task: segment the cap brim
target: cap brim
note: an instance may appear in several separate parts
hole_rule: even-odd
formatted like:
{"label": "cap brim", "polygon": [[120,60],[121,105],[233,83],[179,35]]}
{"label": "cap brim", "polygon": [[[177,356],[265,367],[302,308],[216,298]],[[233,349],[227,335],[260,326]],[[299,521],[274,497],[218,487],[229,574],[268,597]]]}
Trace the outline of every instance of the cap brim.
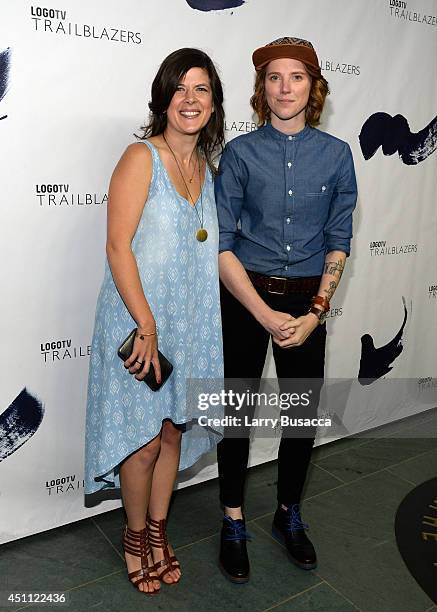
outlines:
{"label": "cap brim", "polygon": [[314,50],[308,47],[301,45],[295,45],[288,44],[284,45],[274,45],[261,47],[255,50],[252,56],[252,60],[256,70],[258,71],[265,66],[271,61],[275,59],[284,58],[296,59],[315,68],[315,69],[320,70],[320,68],[317,56]]}

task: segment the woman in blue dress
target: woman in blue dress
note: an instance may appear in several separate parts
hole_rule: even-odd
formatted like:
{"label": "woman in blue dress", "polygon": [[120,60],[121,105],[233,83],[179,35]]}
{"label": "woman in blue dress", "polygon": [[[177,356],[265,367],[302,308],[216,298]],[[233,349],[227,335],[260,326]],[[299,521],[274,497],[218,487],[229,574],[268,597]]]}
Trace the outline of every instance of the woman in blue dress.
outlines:
{"label": "woman in blue dress", "polygon": [[[166,518],[177,471],[189,467],[203,454],[211,450],[222,437],[219,431],[199,425],[196,402],[187,401],[186,384],[190,379],[221,379],[223,375],[222,341],[218,275],[218,228],[213,190],[214,156],[221,151],[224,139],[223,93],[221,83],[211,59],[198,49],[181,49],[169,55],[161,65],[152,85],[151,118],[140,141],[128,147],[116,167],[111,180],[109,192],[105,274],[97,305],[89,374],[86,431],[85,474],[85,493],[94,493],[103,489],[120,487],[127,520],[123,540],[129,580],[142,592],[153,594],[159,592],[160,582],[175,584],[181,577],[180,566],[166,537]],[[152,364],[159,383],[161,377],[157,346],[175,368],[161,389],[154,392],[142,381]],[[137,328],[132,355],[124,364],[117,355],[117,349],[133,328]]]}

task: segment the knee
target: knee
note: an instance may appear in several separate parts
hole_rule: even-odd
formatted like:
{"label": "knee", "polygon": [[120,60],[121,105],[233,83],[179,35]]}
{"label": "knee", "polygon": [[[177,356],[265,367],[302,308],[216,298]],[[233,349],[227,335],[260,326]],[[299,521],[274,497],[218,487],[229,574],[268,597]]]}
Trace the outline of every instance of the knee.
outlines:
{"label": "knee", "polygon": [[155,462],[160,451],[160,440],[159,435],[146,445],[137,451],[136,456],[138,461],[144,465],[148,467]]}
{"label": "knee", "polygon": [[181,430],[175,427],[175,425],[170,421],[165,421],[162,426],[161,439],[161,444],[169,445],[173,446],[177,446],[180,442],[182,434]]}

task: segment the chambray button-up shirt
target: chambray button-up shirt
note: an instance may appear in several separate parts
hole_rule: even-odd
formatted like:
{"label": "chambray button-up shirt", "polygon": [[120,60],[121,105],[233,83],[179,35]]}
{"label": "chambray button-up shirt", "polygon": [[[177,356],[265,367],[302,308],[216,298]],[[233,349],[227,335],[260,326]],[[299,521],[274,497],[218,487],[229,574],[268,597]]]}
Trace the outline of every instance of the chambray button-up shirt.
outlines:
{"label": "chambray button-up shirt", "polygon": [[215,191],[220,231],[220,252],[231,250],[247,269],[273,276],[295,277],[316,276],[322,273],[326,253],[337,249],[349,255],[352,232],[352,213],[356,203],[357,189],[352,154],[348,144],[333,136],[307,125],[303,130],[291,136],[276,130],[270,123],[255,131],[235,138],[227,144],[222,156],[215,184]]}

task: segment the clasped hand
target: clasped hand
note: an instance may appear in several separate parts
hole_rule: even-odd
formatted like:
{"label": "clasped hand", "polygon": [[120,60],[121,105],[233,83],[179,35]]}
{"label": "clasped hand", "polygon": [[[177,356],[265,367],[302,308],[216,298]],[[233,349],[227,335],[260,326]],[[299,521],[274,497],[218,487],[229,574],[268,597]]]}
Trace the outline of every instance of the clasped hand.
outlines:
{"label": "clasped hand", "polygon": [[277,311],[272,311],[271,315],[264,325],[265,329],[272,335],[273,342],[282,348],[291,348],[295,346],[301,346],[312,332],[317,327],[319,323],[316,316],[308,314],[295,318],[289,314]]}

